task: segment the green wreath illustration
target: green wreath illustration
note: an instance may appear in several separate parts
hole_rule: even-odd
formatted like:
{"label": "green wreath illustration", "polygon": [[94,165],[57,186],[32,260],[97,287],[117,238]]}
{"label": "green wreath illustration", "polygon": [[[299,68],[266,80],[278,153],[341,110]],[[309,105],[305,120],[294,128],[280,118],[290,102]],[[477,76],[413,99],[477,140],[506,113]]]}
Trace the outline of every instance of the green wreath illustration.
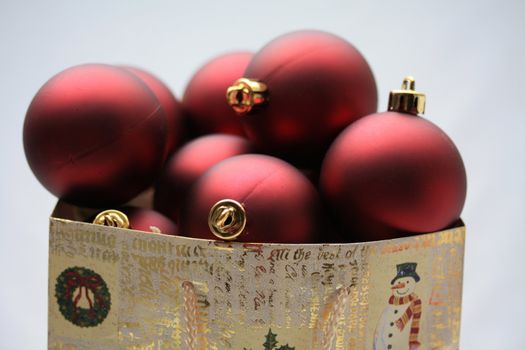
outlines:
{"label": "green wreath illustration", "polygon": [[[58,276],[55,287],[55,294],[60,311],[64,318],[74,324],[80,327],[94,327],[102,323],[109,313],[111,305],[111,295],[105,282],[100,275],[92,270],[82,267],[70,267],[65,270]],[[86,298],[89,308],[85,308],[78,305],[81,298]]]}

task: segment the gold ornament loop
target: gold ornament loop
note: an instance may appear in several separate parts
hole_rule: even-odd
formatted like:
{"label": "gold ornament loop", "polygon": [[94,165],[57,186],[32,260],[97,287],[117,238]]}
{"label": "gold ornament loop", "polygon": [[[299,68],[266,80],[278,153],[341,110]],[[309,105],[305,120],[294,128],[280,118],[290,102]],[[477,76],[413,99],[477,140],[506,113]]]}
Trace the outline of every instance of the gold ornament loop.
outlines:
{"label": "gold ornament loop", "polygon": [[215,236],[223,240],[235,240],[243,231],[247,224],[246,212],[241,203],[231,199],[225,199],[216,203],[210,210],[208,218],[208,224],[211,231]]}
{"label": "gold ornament loop", "polygon": [[130,228],[130,223],[128,217],[122,212],[114,209],[111,209],[100,212],[93,221],[93,224],[95,224],[113,227],[124,228]]}
{"label": "gold ornament loop", "polygon": [[231,86],[227,89],[226,96],[228,104],[232,107],[234,111],[240,115],[244,115],[250,112],[254,108],[267,102],[268,98],[268,90],[266,84],[258,81],[245,78],[240,78]]}
{"label": "gold ornament loop", "polygon": [[410,90],[415,91],[415,78],[412,76],[406,76],[403,81],[402,86],[402,90]]}
{"label": "gold ornament loop", "polygon": [[424,93],[419,92],[415,90],[415,79],[411,76],[406,76],[403,81],[401,90],[392,90],[389,95],[388,110],[397,112],[413,114],[415,115],[424,114],[425,110],[426,97]]}

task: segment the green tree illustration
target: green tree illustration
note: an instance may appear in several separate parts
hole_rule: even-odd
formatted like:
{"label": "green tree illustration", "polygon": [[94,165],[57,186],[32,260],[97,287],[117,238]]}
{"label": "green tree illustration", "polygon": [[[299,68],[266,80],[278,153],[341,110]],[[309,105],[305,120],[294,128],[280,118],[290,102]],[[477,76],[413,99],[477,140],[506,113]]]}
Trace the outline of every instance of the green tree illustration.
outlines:
{"label": "green tree illustration", "polygon": [[[268,334],[265,336],[266,340],[264,344],[263,342],[264,350],[295,350],[295,347],[290,347],[288,344],[278,347],[277,334],[273,333],[272,332],[270,327]],[[242,349],[245,350],[253,350],[250,348],[251,349],[244,348]]]}

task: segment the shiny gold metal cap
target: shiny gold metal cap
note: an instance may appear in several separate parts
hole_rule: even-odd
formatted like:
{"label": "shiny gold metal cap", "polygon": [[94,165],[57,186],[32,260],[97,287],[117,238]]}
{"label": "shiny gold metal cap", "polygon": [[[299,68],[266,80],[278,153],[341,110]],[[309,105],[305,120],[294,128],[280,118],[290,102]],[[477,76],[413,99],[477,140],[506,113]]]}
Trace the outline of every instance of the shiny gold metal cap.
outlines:
{"label": "shiny gold metal cap", "polygon": [[243,115],[248,113],[255,107],[266,103],[268,99],[268,90],[266,84],[263,83],[256,80],[252,80],[245,78],[240,78],[231,86],[227,89],[226,96],[228,103],[238,114]]}
{"label": "shiny gold metal cap", "polygon": [[406,76],[403,81],[401,90],[392,90],[389,95],[388,110],[393,111],[412,114],[416,115],[420,114],[424,114],[426,97],[424,93],[417,92],[415,89],[415,79],[411,76]]}
{"label": "shiny gold metal cap", "polygon": [[100,212],[93,221],[93,224],[122,228],[130,228],[130,223],[128,217],[122,212],[114,209],[111,209]]}
{"label": "shiny gold metal cap", "polygon": [[228,199],[217,202],[211,209],[208,218],[208,224],[211,231],[215,236],[223,240],[235,240],[243,231],[247,222],[245,209],[241,204],[234,200]]}

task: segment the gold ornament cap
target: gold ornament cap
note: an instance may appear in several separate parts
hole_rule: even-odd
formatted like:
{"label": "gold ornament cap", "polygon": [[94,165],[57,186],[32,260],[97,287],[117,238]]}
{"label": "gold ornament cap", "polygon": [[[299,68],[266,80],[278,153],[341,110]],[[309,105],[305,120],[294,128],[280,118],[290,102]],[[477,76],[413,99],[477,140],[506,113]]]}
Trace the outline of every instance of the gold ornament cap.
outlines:
{"label": "gold ornament cap", "polygon": [[268,90],[267,85],[259,81],[246,78],[240,78],[231,86],[227,89],[226,96],[228,104],[232,107],[234,111],[240,115],[244,115],[248,113],[258,106],[265,104],[268,100]]}
{"label": "gold ornament cap", "polygon": [[392,111],[416,115],[420,114],[424,114],[425,108],[426,98],[425,94],[415,90],[415,79],[411,76],[406,76],[403,81],[401,90],[393,90],[390,92],[388,106],[388,111]]}
{"label": "gold ornament cap", "polygon": [[247,221],[246,212],[241,203],[231,199],[225,199],[216,203],[210,210],[208,218],[208,224],[211,231],[217,238],[224,240],[235,240],[243,231],[246,226]]}
{"label": "gold ornament cap", "polygon": [[122,212],[114,209],[111,209],[100,212],[93,221],[93,224],[95,224],[113,227],[124,228],[130,228],[130,223],[128,217]]}

